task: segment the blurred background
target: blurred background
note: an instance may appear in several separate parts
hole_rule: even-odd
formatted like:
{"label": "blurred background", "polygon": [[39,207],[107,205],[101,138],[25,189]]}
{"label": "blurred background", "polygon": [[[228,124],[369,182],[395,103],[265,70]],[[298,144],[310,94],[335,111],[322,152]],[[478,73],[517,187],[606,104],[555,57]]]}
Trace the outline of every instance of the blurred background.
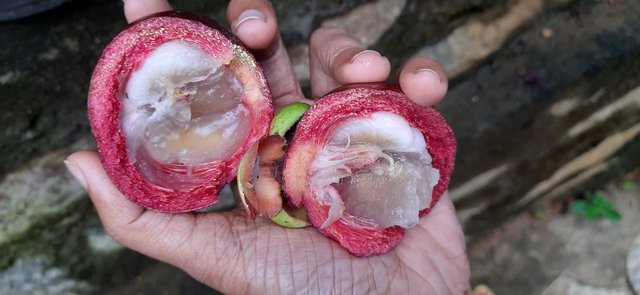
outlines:
{"label": "blurred background", "polygon": [[[413,55],[429,56],[441,62],[450,79],[449,94],[438,106],[453,128],[459,144],[457,164],[450,190],[467,237],[473,285],[485,284],[497,294],[631,294],[640,290],[640,109],[640,0],[621,0],[364,0],[318,1],[277,0],[273,2],[278,13],[281,33],[292,57],[299,80],[308,88],[308,37],[316,27],[342,27],[368,47],[384,53],[396,68]],[[94,148],[86,113],[86,97],[91,71],[105,45],[125,24],[121,1],[0,0],[0,181],[0,294],[204,294],[212,292],[179,270],[122,248],[104,232],[85,193],[65,169],[62,160],[74,150]],[[226,1],[176,0],[171,3],[178,9],[194,11],[224,21]]]}

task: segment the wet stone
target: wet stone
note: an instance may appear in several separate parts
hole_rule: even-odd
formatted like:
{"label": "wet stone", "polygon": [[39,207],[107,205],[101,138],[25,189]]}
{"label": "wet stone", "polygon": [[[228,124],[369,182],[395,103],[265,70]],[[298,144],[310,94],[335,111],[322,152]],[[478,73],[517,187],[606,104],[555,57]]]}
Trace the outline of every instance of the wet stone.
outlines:
{"label": "wet stone", "polygon": [[640,294],[640,234],[635,239],[629,250],[626,263],[628,280],[631,287],[636,294]]}
{"label": "wet stone", "polygon": [[62,268],[48,267],[44,260],[36,258],[37,259],[21,259],[9,268],[0,273],[0,294],[28,295],[31,294],[67,294],[71,295],[80,294],[87,294],[96,290],[85,282],[71,279],[68,276],[68,270]]}

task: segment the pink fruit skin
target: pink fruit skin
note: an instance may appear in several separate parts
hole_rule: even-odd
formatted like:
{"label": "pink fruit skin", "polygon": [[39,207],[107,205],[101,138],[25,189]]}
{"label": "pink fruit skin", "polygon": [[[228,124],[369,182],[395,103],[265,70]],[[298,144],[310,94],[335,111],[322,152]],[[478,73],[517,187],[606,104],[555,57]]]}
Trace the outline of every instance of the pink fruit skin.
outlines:
{"label": "pink fruit skin", "polygon": [[428,151],[433,159],[432,166],[440,171],[440,179],[434,189],[430,206],[420,212],[420,216],[425,216],[438,201],[447,188],[454,167],[456,148],[456,142],[452,131],[443,118],[434,107],[422,107],[409,100],[404,94],[383,84],[360,84],[337,90],[319,100],[302,118],[298,124],[295,134],[290,144],[284,166],[284,188],[290,204],[295,207],[304,205],[313,224],[322,234],[335,240],[355,256],[368,256],[386,253],[400,242],[405,232],[401,227],[393,227],[384,229],[378,228],[367,222],[346,214],[339,220],[324,228],[320,227],[328,216],[329,206],[320,203],[308,186],[308,169],[317,151],[323,147],[335,128],[346,120],[353,118],[365,118],[373,112],[383,111],[395,113],[405,118],[411,126],[420,130],[424,135]]}
{"label": "pink fruit skin", "polygon": [[[185,12],[164,12],[149,17],[131,24],[113,39],[103,52],[93,73],[90,86],[88,102],[88,112],[92,129],[105,170],[119,190],[132,201],[143,207],[160,211],[174,213],[197,210],[218,202],[218,194],[222,187],[235,177],[238,163],[248,147],[267,133],[273,113],[271,97],[265,77],[254,58],[222,27],[208,18]],[[153,184],[144,178],[129,159],[125,138],[119,124],[121,105],[119,97],[124,94],[126,84],[131,73],[141,66],[146,57],[160,44],[174,39],[179,39],[198,46],[203,50],[225,63],[235,62],[235,73],[245,85],[245,95],[243,102],[250,112],[252,122],[250,131],[242,147],[229,157],[225,159],[188,168],[181,165],[164,165],[162,168],[179,173],[191,173],[202,180],[187,189],[172,189]]]}

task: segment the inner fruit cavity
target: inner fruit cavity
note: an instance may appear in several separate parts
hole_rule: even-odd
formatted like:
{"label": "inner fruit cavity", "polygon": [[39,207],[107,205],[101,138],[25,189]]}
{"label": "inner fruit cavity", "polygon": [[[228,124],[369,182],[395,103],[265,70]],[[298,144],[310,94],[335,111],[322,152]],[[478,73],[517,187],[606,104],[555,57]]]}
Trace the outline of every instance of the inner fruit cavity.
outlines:
{"label": "inner fruit cavity", "polygon": [[431,201],[432,192],[439,179],[439,171],[431,166],[432,159],[427,150],[424,137],[420,131],[410,126],[406,120],[398,115],[386,112],[376,112],[369,117],[349,121],[333,132],[328,141],[311,165],[310,185],[320,202],[326,205],[330,205],[329,216],[321,227],[326,227],[347,214],[369,222],[380,228],[396,226],[410,228],[417,224],[420,211],[428,207]]}
{"label": "inner fruit cavity", "polygon": [[[198,47],[183,41],[174,40],[162,44],[153,51],[136,71],[132,73],[126,85],[126,95],[122,98],[123,108],[120,119],[120,124],[125,136],[131,162],[136,166],[140,173],[152,182],[163,186],[177,188],[199,182],[192,172],[192,167],[226,158],[241,147],[249,131],[249,111],[242,103],[243,93],[243,85],[230,69]],[[187,166],[186,173],[176,173],[176,169],[167,169],[163,166]]]}

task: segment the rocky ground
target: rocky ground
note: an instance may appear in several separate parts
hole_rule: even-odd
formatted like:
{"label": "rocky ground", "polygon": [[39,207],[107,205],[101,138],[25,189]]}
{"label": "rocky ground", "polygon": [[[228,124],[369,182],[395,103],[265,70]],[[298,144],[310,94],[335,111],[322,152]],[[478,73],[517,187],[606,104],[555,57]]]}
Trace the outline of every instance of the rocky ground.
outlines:
{"label": "rocky ground", "polygon": [[[310,1],[274,0],[284,41],[292,57],[298,77],[308,93],[307,40],[314,27],[343,27],[365,45],[383,52],[396,67],[412,56],[430,56],[440,61],[451,80],[449,94],[439,108],[455,130],[460,150],[450,191],[468,236],[473,284],[486,284],[498,294],[631,294],[634,273],[640,275],[640,263],[625,267],[625,257],[634,255],[632,243],[640,231],[638,219],[640,177],[626,173],[640,166],[640,1],[535,0],[454,0],[450,1],[392,0]],[[73,151],[93,147],[86,115],[86,92],[92,68],[106,42],[124,26],[121,1],[72,1],[40,15],[0,24],[0,59],[0,167],[0,294],[203,294],[209,290],[178,270],[122,248],[104,233],[87,197],[63,167],[62,160]],[[589,222],[566,211],[577,197],[601,188],[623,216],[619,222],[604,220]],[[223,19],[226,0],[197,1],[173,0],[175,7]],[[622,188],[621,176],[635,183],[634,189]]]}
{"label": "rocky ground", "polygon": [[602,188],[602,194],[607,200],[611,201],[622,217],[618,222],[603,218],[593,221],[571,213],[568,208],[570,204],[577,202],[575,198],[558,199],[538,203],[530,210],[516,216],[494,229],[486,232],[468,244],[468,252],[472,269],[472,283],[477,284],[486,284],[497,294],[600,294],[604,295],[623,294],[634,294],[639,291],[638,284],[640,257],[638,248],[640,239],[640,180],[636,174],[628,176],[625,180],[615,181]]}

